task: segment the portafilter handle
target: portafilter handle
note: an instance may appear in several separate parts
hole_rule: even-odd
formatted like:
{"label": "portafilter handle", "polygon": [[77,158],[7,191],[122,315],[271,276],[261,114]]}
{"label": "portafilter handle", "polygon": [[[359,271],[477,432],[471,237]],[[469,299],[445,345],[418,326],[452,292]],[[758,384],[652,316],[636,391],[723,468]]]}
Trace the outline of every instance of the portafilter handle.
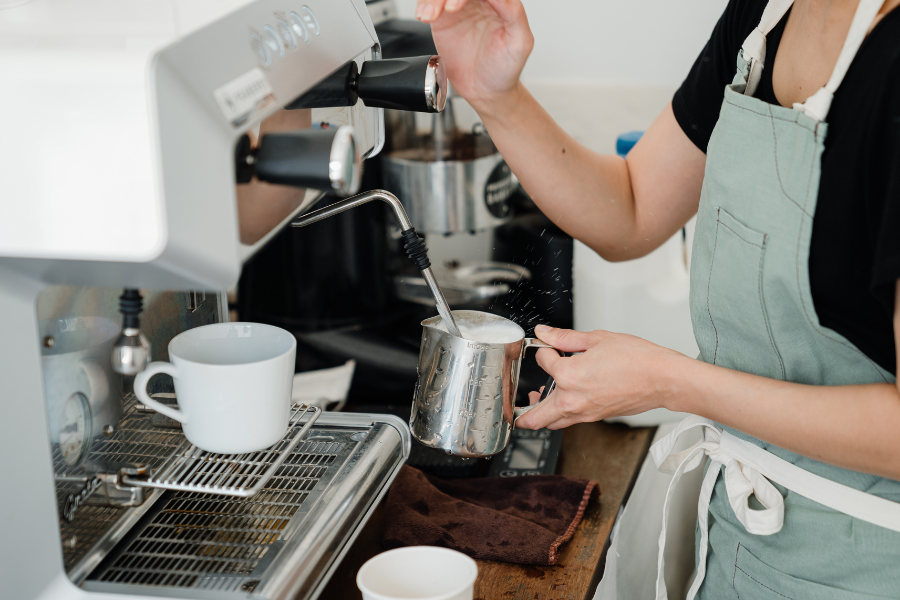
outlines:
{"label": "portafilter handle", "polygon": [[442,112],[446,100],[448,85],[445,69],[439,55],[415,57],[365,61],[360,70],[355,62],[351,61],[337,70],[310,90],[285,107],[289,109],[303,109],[354,106],[360,98],[367,107],[430,113]]}
{"label": "portafilter handle", "polygon": [[235,148],[235,170],[237,183],[249,183],[255,176],[258,180],[275,184],[328,191],[342,196],[355,193],[359,187],[361,176],[361,160],[354,127],[347,125],[342,126],[268,133],[261,136],[256,148],[252,148],[249,137],[245,135],[240,138]]}
{"label": "portafilter handle", "polygon": [[392,208],[401,226],[401,234],[405,241],[404,247],[408,255],[417,266],[435,298],[437,309],[450,333],[458,337],[463,337],[452,315],[450,308],[434,275],[427,254],[427,247],[412,225],[399,199],[389,192],[382,190],[375,190],[365,192],[303,215],[291,223],[291,227],[304,227],[375,200],[383,201]]}

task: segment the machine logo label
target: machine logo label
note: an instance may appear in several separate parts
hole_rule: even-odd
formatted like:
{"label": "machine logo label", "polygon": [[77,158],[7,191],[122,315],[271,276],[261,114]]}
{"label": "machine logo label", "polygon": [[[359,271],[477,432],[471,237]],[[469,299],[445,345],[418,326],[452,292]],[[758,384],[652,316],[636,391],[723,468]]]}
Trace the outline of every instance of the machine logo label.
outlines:
{"label": "machine logo label", "polygon": [[512,173],[505,161],[501,161],[493,170],[487,180],[484,190],[484,195],[485,205],[493,216],[497,218],[504,218],[510,215],[511,210],[508,201],[513,192],[514,186]]}
{"label": "machine logo label", "polygon": [[213,94],[218,105],[223,114],[233,127],[238,127],[249,119],[256,113],[275,101],[273,90],[265,74],[260,68],[256,67],[215,90]]}

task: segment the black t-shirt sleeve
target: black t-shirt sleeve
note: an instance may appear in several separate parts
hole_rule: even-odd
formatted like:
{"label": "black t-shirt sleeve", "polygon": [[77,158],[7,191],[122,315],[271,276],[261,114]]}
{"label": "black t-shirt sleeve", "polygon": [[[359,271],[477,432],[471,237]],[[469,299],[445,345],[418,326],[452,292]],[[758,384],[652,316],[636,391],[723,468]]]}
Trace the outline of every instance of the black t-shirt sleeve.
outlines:
{"label": "black t-shirt sleeve", "polygon": [[874,262],[872,272],[873,292],[892,314],[894,310],[896,283],[900,276],[900,53],[897,54],[887,75],[887,89],[882,102],[878,121],[885,126],[880,128],[875,136],[883,138],[874,140],[872,146],[881,150],[870,159],[870,179],[884,181],[883,187],[877,185],[872,192],[877,196],[870,199],[871,206],[875,207],[876,214],[871,215],[870,222],[876,224],[873,231],[875,242]]}
{"label": "black t-shirt sleeve", "polygon": [[737,55],[745,38],[759,21],[766,2],[762,0],[730,0],[714,29],[709,40],[692,67],[687,77],[674,95],[672,103],[675,118],[689,139],[705,153],[713,130],[718,119],[723,98],[725,86],[732,82],[737,68]]}

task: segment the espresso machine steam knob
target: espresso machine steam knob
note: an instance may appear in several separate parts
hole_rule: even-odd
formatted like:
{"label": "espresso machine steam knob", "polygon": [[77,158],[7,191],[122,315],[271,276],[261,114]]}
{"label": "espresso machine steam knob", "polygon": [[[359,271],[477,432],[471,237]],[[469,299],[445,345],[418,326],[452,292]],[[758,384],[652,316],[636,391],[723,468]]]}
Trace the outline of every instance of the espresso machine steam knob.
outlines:
{"label": "espresso machine steam knob", "polygon": [[248,173],[250,168],[260,181],[276,184],[327,191],[343,196],[355,193],[359,188],[361,176],[361,161],[355,131],[352,126],[342,125],[336,128],[326,127],[315,129],[270,133],[262,136],[256,149],[242,154],[242,147],[246,148],[247,144],[239,141],[236,151],[236,173],[239,183],[249,181]]}
{"label": "espresso machine steam knob", "polygon": [[445,105],[448,82],[442,59],[437,55],[370,61],[364,63],[357,79],[356,91],[367,107],[384,108],[429,113],[441,112]]}

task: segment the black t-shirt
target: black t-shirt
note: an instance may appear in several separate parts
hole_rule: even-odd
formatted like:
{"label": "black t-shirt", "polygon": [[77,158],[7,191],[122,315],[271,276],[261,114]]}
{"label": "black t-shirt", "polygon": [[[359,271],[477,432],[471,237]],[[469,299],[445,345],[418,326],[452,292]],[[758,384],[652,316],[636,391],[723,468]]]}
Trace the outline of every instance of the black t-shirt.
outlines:
{"label": "black t-shirt", "polygon": [[[827,118],[828,133],[822,158],[821,178],[810,246],[809,271],[813,301],[821,324],[843,335],[880,366],[895,374],[896,354],[892,319],[896,281],[900,278],[900,10],[893,10],[876,25],[858,52],[835,96]],[[758,25],[767,1],[763,0],[730,0],[710,39],[673,99],[674,116],[688,137],[705,153],[720,112],[725,86],[731,83],[737,70],[737,55],[746,37]],[[778,104],[772,85],[772,67],[789,12],[767,37],[767,59],[756,97],[771,104]]]}

